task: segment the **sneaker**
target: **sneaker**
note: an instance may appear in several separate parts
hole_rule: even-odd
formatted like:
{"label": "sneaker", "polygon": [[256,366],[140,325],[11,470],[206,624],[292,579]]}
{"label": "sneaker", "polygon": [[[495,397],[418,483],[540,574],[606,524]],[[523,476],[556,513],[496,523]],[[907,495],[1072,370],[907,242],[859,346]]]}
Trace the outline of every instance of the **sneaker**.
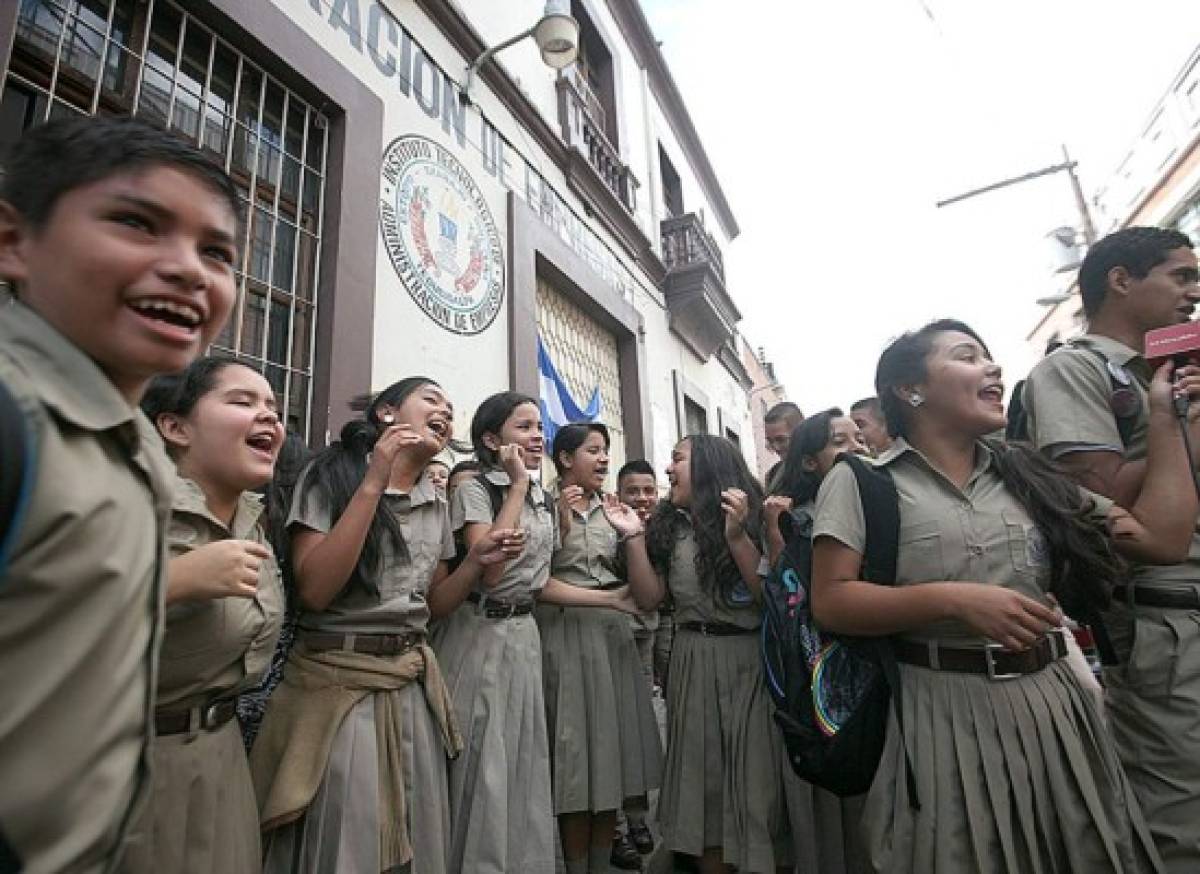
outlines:
{"label": "sneaker", "polygon": [[631,822],[628,826],[628,838],[639,853],[643,855],[648,855],[653,851],[655,843],[653,836],[649,828],[644,822],[636,824]]}
{"label": "sneaker", "polygon": [[630,871],[640,871],[642,867],[642,861],[637,849],[625,834],[620,833],[614,838],[610,860],[610,864],[618,869]]}

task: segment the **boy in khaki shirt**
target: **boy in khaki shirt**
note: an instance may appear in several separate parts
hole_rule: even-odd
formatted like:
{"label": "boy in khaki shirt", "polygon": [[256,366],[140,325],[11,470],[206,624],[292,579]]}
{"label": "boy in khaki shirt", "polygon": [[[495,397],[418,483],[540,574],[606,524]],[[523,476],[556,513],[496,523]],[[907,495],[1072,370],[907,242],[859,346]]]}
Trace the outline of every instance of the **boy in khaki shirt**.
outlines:
{"label": "boy in khaki shirt", "polygon": [[[1134,227],[1115,232],[1092,247],[1081,267],[1079,283],[1090,332],[1048,355],[1030,374],[1024,392],[1031,440],[1084,486],[1125,506],[1134,505],[1146,472],[1149,366],[1142,353],[1146,331],[1188,321],[1200,299],[1196,254],[1185,234],[1160,228]],[[1185,561],[1175,566],[1135,566],[1130,586],[1117,587],[1109,629],[1119,650],[1129,651],[1126,663],[1104,670],[1109,726],[1155,842],[1170,874],[1193,874],[1200,871],[1200,622],[1200,525]],[[1200,447],[1200,422],[1188,425],[1193,448]],[[1134,633],[1131,641],[1126,628],[1131,617]]]}
{"label": "boy in khaki shirt", "polygon": [[116,866],[126,825],[145,799],[157,652],[162,622],[163,540],[173,472],[154,429],[136,408],[151,376],[182,369],[215,338],[232,308],[239,222],[237,192],[229,178],[184,140],[141,123],[123,119],[75,118],[28,131],[11,155],[0,192],[0,277],[8,282],[14,299],[0,306],[0,381],[23,411],[33,451],[32,488],[0,586],[0,845],[6,871],[23,864],[25,872],[109,872]]}

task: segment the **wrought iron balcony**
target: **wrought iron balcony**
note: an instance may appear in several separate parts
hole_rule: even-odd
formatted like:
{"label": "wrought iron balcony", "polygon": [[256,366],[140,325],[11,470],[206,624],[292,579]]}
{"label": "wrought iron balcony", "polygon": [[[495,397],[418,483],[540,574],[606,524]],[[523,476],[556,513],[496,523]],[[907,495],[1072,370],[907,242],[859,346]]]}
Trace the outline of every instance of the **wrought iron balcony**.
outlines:
{"label": "wrought iron balcony", "polygon": [[668,218],[661,223],[662,252],[664,265],[670,271],[680,267],[700,262],[710,263],[723,284],[725,277],[722,254],[717,244],[695,213],[688,213],[681,216]]}
{"label": "wrought iron balcony", "polygon": [[607,189],[630,215],[635,212],[638,183],[629,167],[623,163],[618,152],[605,135],[603,112],[597,118],[589,108],[589,103],[599,104],[591,93],[583,94],[575,75],[562,75],[557,80],[559,118],[565,143],[583,156]]}
{"label": "wrought iron balcony", "polygon": [[722,252],[695,213],[665,219],[661,225],[662,253],[667,272],[664,287],[671,328],[702,361],[707,361],[732,340],[735,327],[741,316],[726,289]]}

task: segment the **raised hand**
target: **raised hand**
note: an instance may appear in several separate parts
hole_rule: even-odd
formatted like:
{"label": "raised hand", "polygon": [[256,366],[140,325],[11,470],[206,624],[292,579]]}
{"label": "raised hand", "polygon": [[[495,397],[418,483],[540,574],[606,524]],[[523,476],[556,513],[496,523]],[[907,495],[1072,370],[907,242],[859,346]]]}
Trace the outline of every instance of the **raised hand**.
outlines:
{"label": "raised hand", "polygon": [[408,424],[388,425],[376,442],[372,450],[367,474],[364,481],[368,481],[378,489],[385,489],[390,481],[393,463],[399,454],[409,448],[422,444],[423,438]]}
{"label": "raised hand", "polygon": [[736,488],[729,488],[721,492],[721,506],[725,519],[725,536],[727,541],[734,541],[746,534],[745,523],[749,514],[749,500],[745,492]]}
{"label": "raised hand", "polygon": [[516,444],[506,444],[501,446],[498,452],[499,462],[513,484],[528,482],[530,478],[528,469],[525,464],[525,456],[523,448]]}
{"label": "raised hand", "polygon": [[637,512],[623,503],[614,495],[604,495],[602,507],[605,517],[622,538],[631,538],[644,532],[644,524]]}
{"label": "raised hand", "polygon": [[174,600],[209,600],[225,597],[253,598],[256,593],[262,563],[273,555],[269,548],[255,541],[228,539],[208,543],[172,559],[169,564],[168,578]]}
{"label": "raised hand", "polygon": [[488,566],[511,560],[519,556],[525,548],[526,534],[523,529],[503,529],[491,528],[470,547],[468,558],[483,566]]}

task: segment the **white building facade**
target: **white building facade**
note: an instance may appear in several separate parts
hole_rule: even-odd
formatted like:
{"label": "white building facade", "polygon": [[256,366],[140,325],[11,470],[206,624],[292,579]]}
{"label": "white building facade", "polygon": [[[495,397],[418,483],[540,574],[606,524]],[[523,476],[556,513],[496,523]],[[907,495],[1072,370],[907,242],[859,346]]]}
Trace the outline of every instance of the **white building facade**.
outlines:
{"label": "white building facade", "polygon": [[571,13],[581,24],[580,59],[560,74],[543,64],[533,39],[520,42],[482,67],[464,98],[465,68],[487,48],[531,27],[543,15],[541,0],[206,0],[21,0],[0,10],[0,162],[24,127],[71,112],[133,114],[180,132],[225,164],[243,193],[248,218],[237,311],[216,347],[259,365],[282,398],[290,426],[321,446],[350,414],[349,401],[410,374],[425,374],[444,386],[459,412],[455,435],[466,438],[471,414],[483,397],[510,388],[537,396],[539,343],[581,405],[598,389],[603,420],[614,432],[614,464],[644,456],[661,470],[680,435],[703,430],[741,440],[753,468],[748,377],[734,344],[739,313],[726,285],[722,254],[739,229],[637,0],[572,0]]}
{"label": "white building facade", "polygon": [[[1200,247],[1200,49],[1198,45],[1151,112],[1140,134],[1134,141],[1116,170],[1094,197],[1097,230],[1100,237],[1124,227],[1142,225],[1176,228],[1187,234]],[[1027,339],[1039,355],[1049,341],[1069,338],[1084,331],[1084,314],[1077,286],[1072,284],[1063,289],[1065,299],[1048,309]]]}

